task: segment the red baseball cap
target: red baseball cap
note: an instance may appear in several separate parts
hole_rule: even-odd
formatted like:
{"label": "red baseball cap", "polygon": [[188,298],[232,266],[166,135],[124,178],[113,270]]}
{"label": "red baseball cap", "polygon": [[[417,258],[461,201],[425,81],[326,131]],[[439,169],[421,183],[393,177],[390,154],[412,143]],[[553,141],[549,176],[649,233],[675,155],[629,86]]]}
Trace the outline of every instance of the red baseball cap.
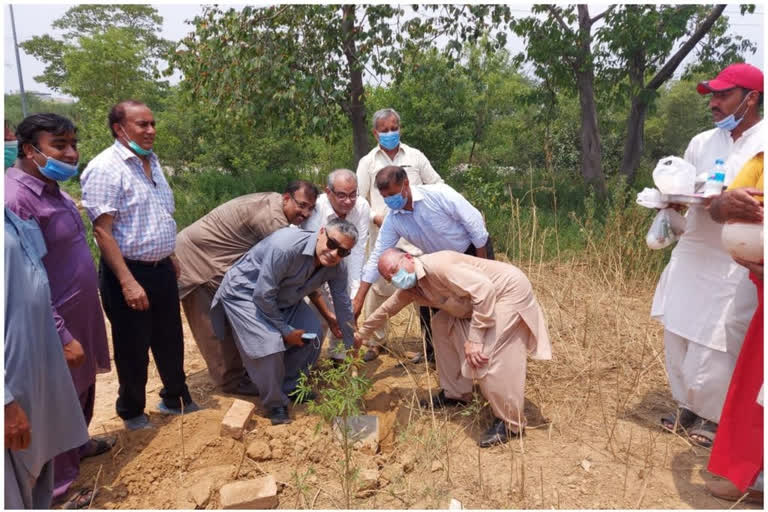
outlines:
{"label": "red baseball cap", "polygon": [[761,70],[754,66],[744,63],[736,63],[728,66],[719,73],[715,79],[701,82],[697,86],[697,90],[700,94],[705,95],[714,92],[723,91],[738,87],[763,93],[763,74]]}

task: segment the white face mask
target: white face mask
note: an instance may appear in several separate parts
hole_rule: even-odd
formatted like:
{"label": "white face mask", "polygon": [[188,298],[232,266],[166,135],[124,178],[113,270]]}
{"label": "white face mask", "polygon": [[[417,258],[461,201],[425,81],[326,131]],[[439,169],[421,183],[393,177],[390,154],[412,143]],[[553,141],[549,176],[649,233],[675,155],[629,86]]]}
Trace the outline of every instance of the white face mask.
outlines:
{"label": "white face mask", "polygon": [[744,98],[737,108],[733,113],[721,120],[714,123],[717,128],[723,129],[729,131],[733,131],[743,120],[746,113],[746,110],[738,120],[735,119],[735,113],[738,112],[744,103],[749,97],[751,93],[751,90]]}

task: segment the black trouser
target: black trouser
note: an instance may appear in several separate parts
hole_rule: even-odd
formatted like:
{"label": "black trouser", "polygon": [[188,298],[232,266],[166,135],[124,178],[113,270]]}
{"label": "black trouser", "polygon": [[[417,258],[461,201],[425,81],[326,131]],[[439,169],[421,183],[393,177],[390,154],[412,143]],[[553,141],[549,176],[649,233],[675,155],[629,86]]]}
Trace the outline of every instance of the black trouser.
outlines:
{"label": "black trouser", "polygon": [[133,276],[146,292],[149,302],[149,309],[145,311],[132,310],[125,302],[121,286],[113,272],[102,258],[100,265],[100,289],[104,310],[110,321],[114,353],[114,360],[118,375],[119,387],[116,409],[119,416],[124,419],[131,419],[142,414],[146,404],[145,395],[149,360],[148,349],[152,350],[153,357],[163,385],[160,395],[165,405],[171,408],[180,408],[182,398],[186,406],[192,401],[185,382],[183,335],[176,278],[171,259],[167,258],[154,264],[125,260]]}
{"label": "black trouser", "polygon": [[[422,306],[419,308],[420,316],[420,322],[425,341],[426,341],[426,351],[428,359],[434,359],[434,348],[432,340],[431,321],[431,317],[439,310],[436,308],[431,308],[426,306]],[[489,236],[485,246],[487,258],[485,259],[494,260],[494,255],[492,242]],[[464,254],[476,256],[476,247],[471,243]]]}

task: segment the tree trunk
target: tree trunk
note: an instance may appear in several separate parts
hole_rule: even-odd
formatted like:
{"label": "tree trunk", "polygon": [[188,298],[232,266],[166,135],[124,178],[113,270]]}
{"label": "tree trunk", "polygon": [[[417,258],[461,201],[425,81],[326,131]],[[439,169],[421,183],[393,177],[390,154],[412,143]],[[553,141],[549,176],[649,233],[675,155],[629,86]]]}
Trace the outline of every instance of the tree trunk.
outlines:
{"label": "tree trunk", "polygon": [[648,108],[648,103],[637,96],[632,99],[631,111],[627,123],[627,131],[620,173],[625,176],[629,182],[633,181],[635,172],[638,167],[644,148],[644,124]]}
{"label": "tree trunk", "polygon": [[369,152],[368,133],[367,127],[363,80],[363,71],[362,64],[358,61],[355,44],[355,5],[343,5],[342,31],[344,39],[344,53],[347,59],[350,71],[349,98],[345,110],[352,124],[354,153],[354,168],[356,168],[360,159]]}
{"label": "tree trunk", "polygon": [[594,75],[591,50],[591,22],[587,6],[580,4],[578,8],[579,24],[579,45],[582,51],[575,67],[576,80],[579,93],[581,120],[581,134],[580,138],[581,146],[582,174],[586,183],[593,187],[599,194],[603,194],[605,190],[605,182],[601,164],[601,149],[597,114],[594,91]]}

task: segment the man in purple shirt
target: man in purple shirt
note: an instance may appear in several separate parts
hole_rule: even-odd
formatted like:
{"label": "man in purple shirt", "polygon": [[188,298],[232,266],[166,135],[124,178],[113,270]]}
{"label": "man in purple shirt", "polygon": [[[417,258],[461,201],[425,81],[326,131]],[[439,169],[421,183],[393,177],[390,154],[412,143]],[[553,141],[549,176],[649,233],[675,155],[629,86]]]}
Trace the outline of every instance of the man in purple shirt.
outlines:
{"label": "man in purple shirt", "polygon": [[[78,159],[76,129],[70,120],[55,114],[36,114],[25,118],[17,128],[18,156],[14,166],[8,169],[5,176],[5,205],[23,219],[33,219],[40,225],[48,253],[42,260],[49,278],[54,319],[87,425],[93,417],[96,374],[111,371],[105,326],[98,294],[98,278],[86,239],[84,226],[79,213],[71,197],[61,190],[58,183],[76,174]],[[78,475],[80,458],[101,454],[111,448],[113,440],[94,438],[84,445],[56,456],[54,460],[54,499],[63,497]],[[91,497],[80,493],[75,499],[84,502]]]}

